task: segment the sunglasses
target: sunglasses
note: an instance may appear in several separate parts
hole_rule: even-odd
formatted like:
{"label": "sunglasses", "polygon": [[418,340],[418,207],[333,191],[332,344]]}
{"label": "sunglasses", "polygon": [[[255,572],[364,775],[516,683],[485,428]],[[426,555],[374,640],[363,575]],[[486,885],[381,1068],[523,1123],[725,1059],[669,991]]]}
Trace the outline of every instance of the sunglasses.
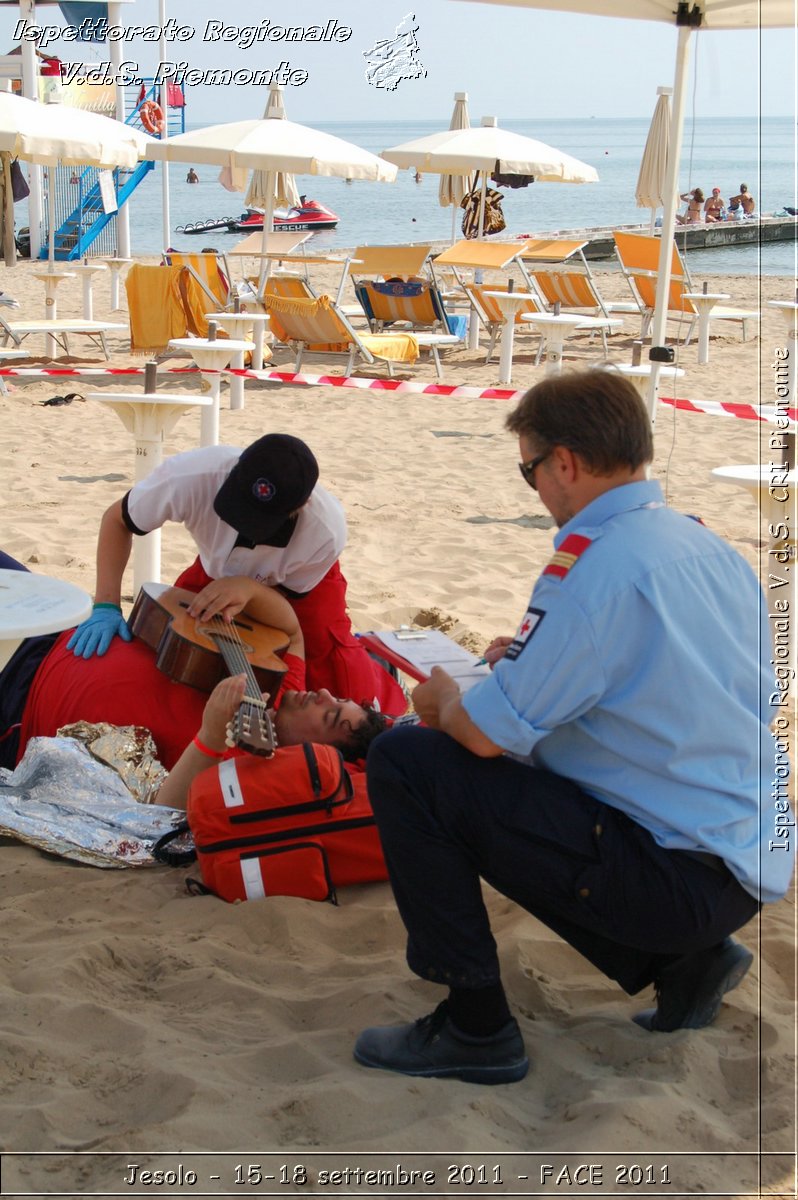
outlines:
{"label": "sunglasses", "polygon": [[551,455],[551,449],[545,453],[541,454],[526,462],[521,462],[518,464],[520,473],[525,481],[532,489],[537,491],[535,479],[535,475],[537,468]]}

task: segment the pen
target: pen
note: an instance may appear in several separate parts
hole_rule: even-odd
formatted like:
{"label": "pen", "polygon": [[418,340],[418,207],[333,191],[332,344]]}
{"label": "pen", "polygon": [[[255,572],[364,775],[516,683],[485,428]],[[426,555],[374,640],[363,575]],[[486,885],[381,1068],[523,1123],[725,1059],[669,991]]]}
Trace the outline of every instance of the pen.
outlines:
{"label": "pen", "polygon": [[479,666],[482,665],[489,665],[487,658],[481,657],[477,662],[475,665]]}

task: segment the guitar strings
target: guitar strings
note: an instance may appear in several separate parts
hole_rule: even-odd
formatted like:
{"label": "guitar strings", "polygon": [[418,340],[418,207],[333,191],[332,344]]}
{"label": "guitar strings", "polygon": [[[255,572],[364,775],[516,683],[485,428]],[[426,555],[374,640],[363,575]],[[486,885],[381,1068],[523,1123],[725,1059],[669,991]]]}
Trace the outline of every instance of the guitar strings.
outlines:
{"label": "guitar strings", "polygon": [[232,673],[246,673],[248,689],[254,689],[255,696],[245,695],[245,699],[257,703],[262,703],[260,690],[250,662],[247,658],[243,641],[234,620],[228,624],[219,614],[215,614],[209,623],[217,632],[221,631],[230,650],[231,665],[238,667],[238,670]]}

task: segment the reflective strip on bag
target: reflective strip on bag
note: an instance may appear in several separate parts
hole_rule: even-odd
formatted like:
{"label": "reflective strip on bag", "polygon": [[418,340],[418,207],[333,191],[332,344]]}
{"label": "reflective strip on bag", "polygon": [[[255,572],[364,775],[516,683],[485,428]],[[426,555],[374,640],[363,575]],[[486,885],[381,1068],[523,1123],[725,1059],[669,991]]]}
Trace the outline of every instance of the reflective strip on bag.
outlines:
{"label": "reflective strip on bag", "polygon": [[218,768],[220,786],[226,809],[243,806],[245,802],[237,772],[235,759],[228,759],[220,764]]}
{"label": "reflective strip on bag", "polygon": [[259,858],[247,858],[240,861],[242,880],[247,900],[251,900],[265,898],[266,893],[264,888]]}

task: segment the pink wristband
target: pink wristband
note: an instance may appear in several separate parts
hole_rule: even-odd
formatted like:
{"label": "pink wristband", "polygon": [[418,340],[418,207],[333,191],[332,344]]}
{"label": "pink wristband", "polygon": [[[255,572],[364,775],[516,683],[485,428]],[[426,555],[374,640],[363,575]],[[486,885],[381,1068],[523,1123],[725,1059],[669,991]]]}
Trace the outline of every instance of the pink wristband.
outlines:
{"label": "pink wristband", "polygon": [[208,747],[200,740],[198,735],[193,738],[192,744],[202,753],[207,756],[215,759],[219,759],[223,758],[226,751],[216,751]]}

